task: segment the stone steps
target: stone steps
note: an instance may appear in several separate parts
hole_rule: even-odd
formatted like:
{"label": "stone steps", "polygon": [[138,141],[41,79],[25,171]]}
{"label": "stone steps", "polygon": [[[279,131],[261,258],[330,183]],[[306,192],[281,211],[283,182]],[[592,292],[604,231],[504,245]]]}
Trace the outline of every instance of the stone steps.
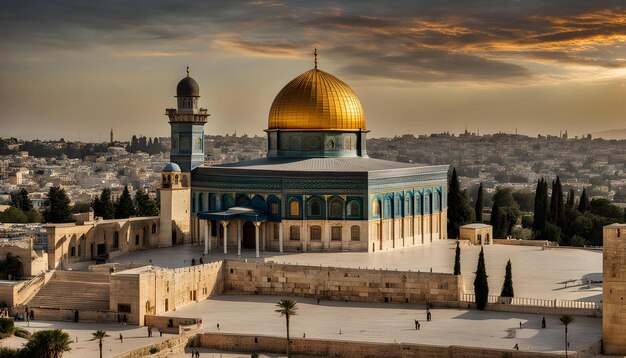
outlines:
{"label": "stone steps", "polygon": [[109,296],[110,292],[109,277],[108,273],[104,274],[87,272],[57,271],[49,281],[30,301],[28,305],[34,308],[46,308],[88,310],[109,311]]}

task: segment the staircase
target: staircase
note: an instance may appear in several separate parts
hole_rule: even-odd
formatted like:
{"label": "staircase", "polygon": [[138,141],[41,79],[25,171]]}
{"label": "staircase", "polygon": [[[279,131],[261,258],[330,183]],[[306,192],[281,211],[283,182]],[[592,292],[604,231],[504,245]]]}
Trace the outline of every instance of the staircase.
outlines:
{"label": "staircase", "polygon": [[109,311],[109,296],[110,292],[109,273],[91,272],[67,271],[56,271],[52,277],[28,303],[29,307],[36,308],[70,309],[73,310],[86,310]]}

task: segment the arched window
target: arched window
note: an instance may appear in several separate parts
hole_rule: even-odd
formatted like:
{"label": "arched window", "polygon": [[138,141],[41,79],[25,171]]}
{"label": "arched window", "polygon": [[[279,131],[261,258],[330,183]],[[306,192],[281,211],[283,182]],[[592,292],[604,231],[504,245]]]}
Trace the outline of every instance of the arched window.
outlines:
{"label": "arched window", "polygon": [[319,200],[313,200],[310,205],[309,216],[313,216],[311,217],[318,216],[322,216],[322,205]]}
{"label": "arched window", "polygon": [[384,210],[383,214],[386,220],[393,217],[393,211],[392,198],[390,197],[386,197],[384,201],[384,206],[383,210]]}
{"label": "arched window", "polygon": [[424,213],[426,214],[430,214],[431,212],[431,195],[430,193],[426,193],[424,199]]}
{"label": "arched window", "polygon": [[404,212],[405,216],[410,216],[412,215],[411,210],[411,198],[409,194],[405,195],[404,206]]}
{"label": "arched window", "polygon": [[319,226],[312,226],[310,229],[310,240],[313,241],[320,241],[321,239],[321,227]]}
{"label": "arched window", "polygon": [[[353,200],[348,205],[348,210],[347,215],[350,217],[360,217],[361,213],[359,201]],[[376,205],[378,203],[377,199],[376,201]]]}
{"label": "arched window", "polygon": [[290,240],[299,241],[300,239],[300,227],[298,226],[290,226]]}
{"label": "arched window", "polygon": [[151,229],[152,234],[156,234],[157,227],[156,224],[152,224],[152,231]]}
{"label": "arched window", "polygon": [[342,227],[338,226],[335,226],[331,227],[331,240],[336,241],[341,241],[342,239]]}
{"label": "arched window", "polygon": [[179,176],[177,175],[175,175],[175,184],[178,184],[179,182]]}
{"label": "arched window", "polygon": [[351,227],[351,241],[360,241],[360,227],[356,225],[355,225]]}
{"label": "arched window", "polygon": [[395,195],[394,200],[394,217],[402,217],[402,201],[400,196],[399,195]]}
{"label": "arched window", "polygon": [[300,204],[296,199],[292,199],[289,204],[289,208],[290,210],[289,212],[291,216],[300,216]]}
{"label": "arched window", "polygon": [[74,246],[72,246],[70,252],[70,256],[74,257],[75,255],[76,257],[76,247]]}
{"label": "arched window", "polygon": [[278,215],[279,213],[279,208],[278,203],[274,202],[270,204],[270,214],[273,215]]}
{"label": "arched window", "polygon": [[331,200],[329,212],[330,217],[335,218],[342,218],[343,214],[343,206],[341,200],[337,199],[336,199],[332,201]]}
{"label": "arched window", "polygon": [[139,245],[140,238],[138,234],[137,234],[135,238],[135,245]]}
{"label": "arched window", "polygon": [[372,215],[375,216],[380,216],[380,203],[378,199],[374,199],[374,200],[372,203]]}
{"label": "arched window", "polygon": [[120,232],[116,231],[114,232],[113,247],[114,248],[118,248],[119,246],[119,233]]}

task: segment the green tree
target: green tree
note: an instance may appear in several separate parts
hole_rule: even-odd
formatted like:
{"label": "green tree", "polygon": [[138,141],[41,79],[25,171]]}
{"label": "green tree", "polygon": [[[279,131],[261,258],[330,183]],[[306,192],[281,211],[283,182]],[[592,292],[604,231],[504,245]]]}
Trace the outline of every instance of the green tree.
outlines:
{"label": "green tree", "polygon": [[26,212],[33,209],[33,205],[29,197],[26,189],[23,188],[18,191],[12,192],[11,197],[12,206]]}
{"label": "green tree", "polygon": [[544,227],[547,220],[547,213],[546,209],[547,205],[547,183],[542,177],[537,183],[535,195],[534,209],[533,230],[537,233],[541,233]]}
{"label": "green tree", "polygon": [[[9,318],[0,318],[0,339],[2,339],[10,336],[14,334],[15,330],[15,326],[13,320]],[[3,356],[1,355],[0,355],[1,358]]]}
{"label": "green tree", "polygon": [[156,201],[150,197],[148,193],[141,189],[139,189],[135,195],[135,203],[138,216],[159,216],[159,207]]}
{"label": "green tree", "polygon": [[550,223],[546,223],[544,228],[542,232],[542,239],[545,240],[554,242],[561,243],[561,229],[557,226],[553,224]]}
{"label": "green tree", "polygon": [[476,275],[474,282],[474,289],[476,305],[479,310],[484,310],[488,301],[489,289],[487,278],[486,270],[483,247],[482,246],[480,251],[478,261]]}
{"label": "green tree", "polygon": [[297,303],[295,300],[285,299],[281,299],[276,305],[277,309],[274,311],[281,314],[281,316],[285,316],[286,321],[287,341],[287,357],[290,358],[290,336],[289,332],[290,326],[290,317],[296,315],[297,315]]}
{"label": "green tree", "polygon": [[574,318],[570,315],[564,315],[559,318],[559,319],[564,326],[565,328],[565,356],[568,357],[568,345],[569,347],[568,338],[568,326],[573,322]]}
{"label": "green tree", "polygon": [[0,222],[5,223],[27,223],[28,219],[27,215],[21,210],[15,207],[11,206],[2,212],[0,212]]}
{"label": "green tree", "polygon": [[589,200],[585,189],[584,187],[580,198],[578,207],[578,211],[582,213],[586,212],[589,208]]}
{"label": "green tree", "polygon": [[503,285],[502,290],[500,296],[503,297],[514,297],[514,292],[512,278],[512,270],[511,263],[510,259],[509,259],[506,266],[505,272],[505,276]]}
{"label": "green tree", "polygon": [[475,202],[475,214],[476,220],[474,220],[478,223],[482,223],[483,221],[483,190],[483,183],[481,182],[478,189],[477,198]]}
{"label": "green tree", "polygon": [[461,274],[461,270],[460,255],[461,253],[459,241],[458,239],[456,243],[455,256],[454,271],[454,275],[459,275]]}
{"label": "green tree", "polygon": [[497,202],[500,208],[506,207],[510,207],[514,205],[515,201],[513,197],[513,191],[511,187],[498,187],[492,199],[493,202]]}
{"label": "green tree", "polygon": [[94,211],[94,215],[100,217],[104,219],[113,219],[115,214],[115,206],[111,198],[111,190],[108,188],[104,188],[101,193],[100,198],[95,198],[92,204]]}
{"label": "green tree", "polygon": [[508,230],[508,225],[509,227],[506,211],[500,208],[497,201],[494,201],[492,208],[491,218],[490,223],[492,225],[494,238],[502,238],[506,237]]}
{"label": "green tree", "polygon": [[99,341],[99,346],[100,358],[104,357],[103,356],[103,350],[102,352],[103,345],[103,341],[105,337],[109,337],[109,336],[106,331],[102,330],[96,330],[98,331],[92,333],[93,336],[92,341],[97,340]]}
{"label": "green tree", "polygon": [[462,224],[462,215],[461,190],[460,185],[456,171],[456,168],[453,169],[449,184],[448,197],[448,233],[450,237],[454,238],[458,238],[459,228]]}
{"label": "green tree", "polygon": [[29,223],[41,223],[43,220],[43,216],[40,212],[35,209],[32,209],[27,212],[26,213],[27,218]]}
{"label": "green tree", "polygon": [[49,190],[45,204],[46,208],[44,212],[44,218],[47,223],[68,223],[73,221],[72,217],[72,213],[70,205],[70,201],[64,189],[57,186],[52,186]]}
{"label": "green tree", "polygon": [[127,186],[126,185],[122,194],[116,204],[115,211],[115,218],[117,219],[124,218],[128,218],[134,215],[136,211],[134,204]]}
{"label": "green tree", "polygon": [[574,189],[570,189],[568,193],[566,204],[566,210],[570,211],[575,209],[575,194]]}
{"label": "green tree", "polygon": [[54,329],[52,330],[43,330],[33,333],[31,337],[24,347],[28,357],[45,358],[61,358],[64,353],[71,350],[70,344],[71,342],[69,334],[59,329]]}
{"label": "green tree", "polygon": [[594,198],[590,203],[589,207],[589,211],[594,214],[610,219],[614,219],[617,223],[623,219],[623,210],[612,202],[605,198]]}

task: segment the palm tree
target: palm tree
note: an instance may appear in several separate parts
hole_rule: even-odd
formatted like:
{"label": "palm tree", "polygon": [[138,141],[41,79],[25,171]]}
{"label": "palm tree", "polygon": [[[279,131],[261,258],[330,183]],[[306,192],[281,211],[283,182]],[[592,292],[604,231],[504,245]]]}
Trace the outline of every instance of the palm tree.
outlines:
{"label": "palm tree", "polygon": [[562,323],[565,327],[565,354],[566,358],[567,358],[568,354],[568,325],[575,319],[570,315],[564,315],[560,317],[561,324]]}
{"label": "palm tree", "polygon": [[71,350],[70,344],[71,342],[69,334],[59,329],[55,329],[51,330],[44,330],[33,333],[31,337],[24,347],[27,356],[41,358],[62,358],[63,353]]}
{"label": "palm tree", "polygon": [[97,332],[92,333],[93,336],[92,341],[94,340],[98,340],[99,342],[100,358],[102,358],[102,350],[103,340],[105,337],[109,337],[109,336],[106,331],[100,330],[95,331]]}
{"label": "palm tree", "polygon": [[289,322],[290,316],[296,315],[297,308],[297,303],[295,300],[285,299],[281,299],[276,305],[277,309],[274,311],[281,314],[281,316],[285,316],[286,320],[287,340],[287,357],[290,358],[290,345],[289,326]]}

